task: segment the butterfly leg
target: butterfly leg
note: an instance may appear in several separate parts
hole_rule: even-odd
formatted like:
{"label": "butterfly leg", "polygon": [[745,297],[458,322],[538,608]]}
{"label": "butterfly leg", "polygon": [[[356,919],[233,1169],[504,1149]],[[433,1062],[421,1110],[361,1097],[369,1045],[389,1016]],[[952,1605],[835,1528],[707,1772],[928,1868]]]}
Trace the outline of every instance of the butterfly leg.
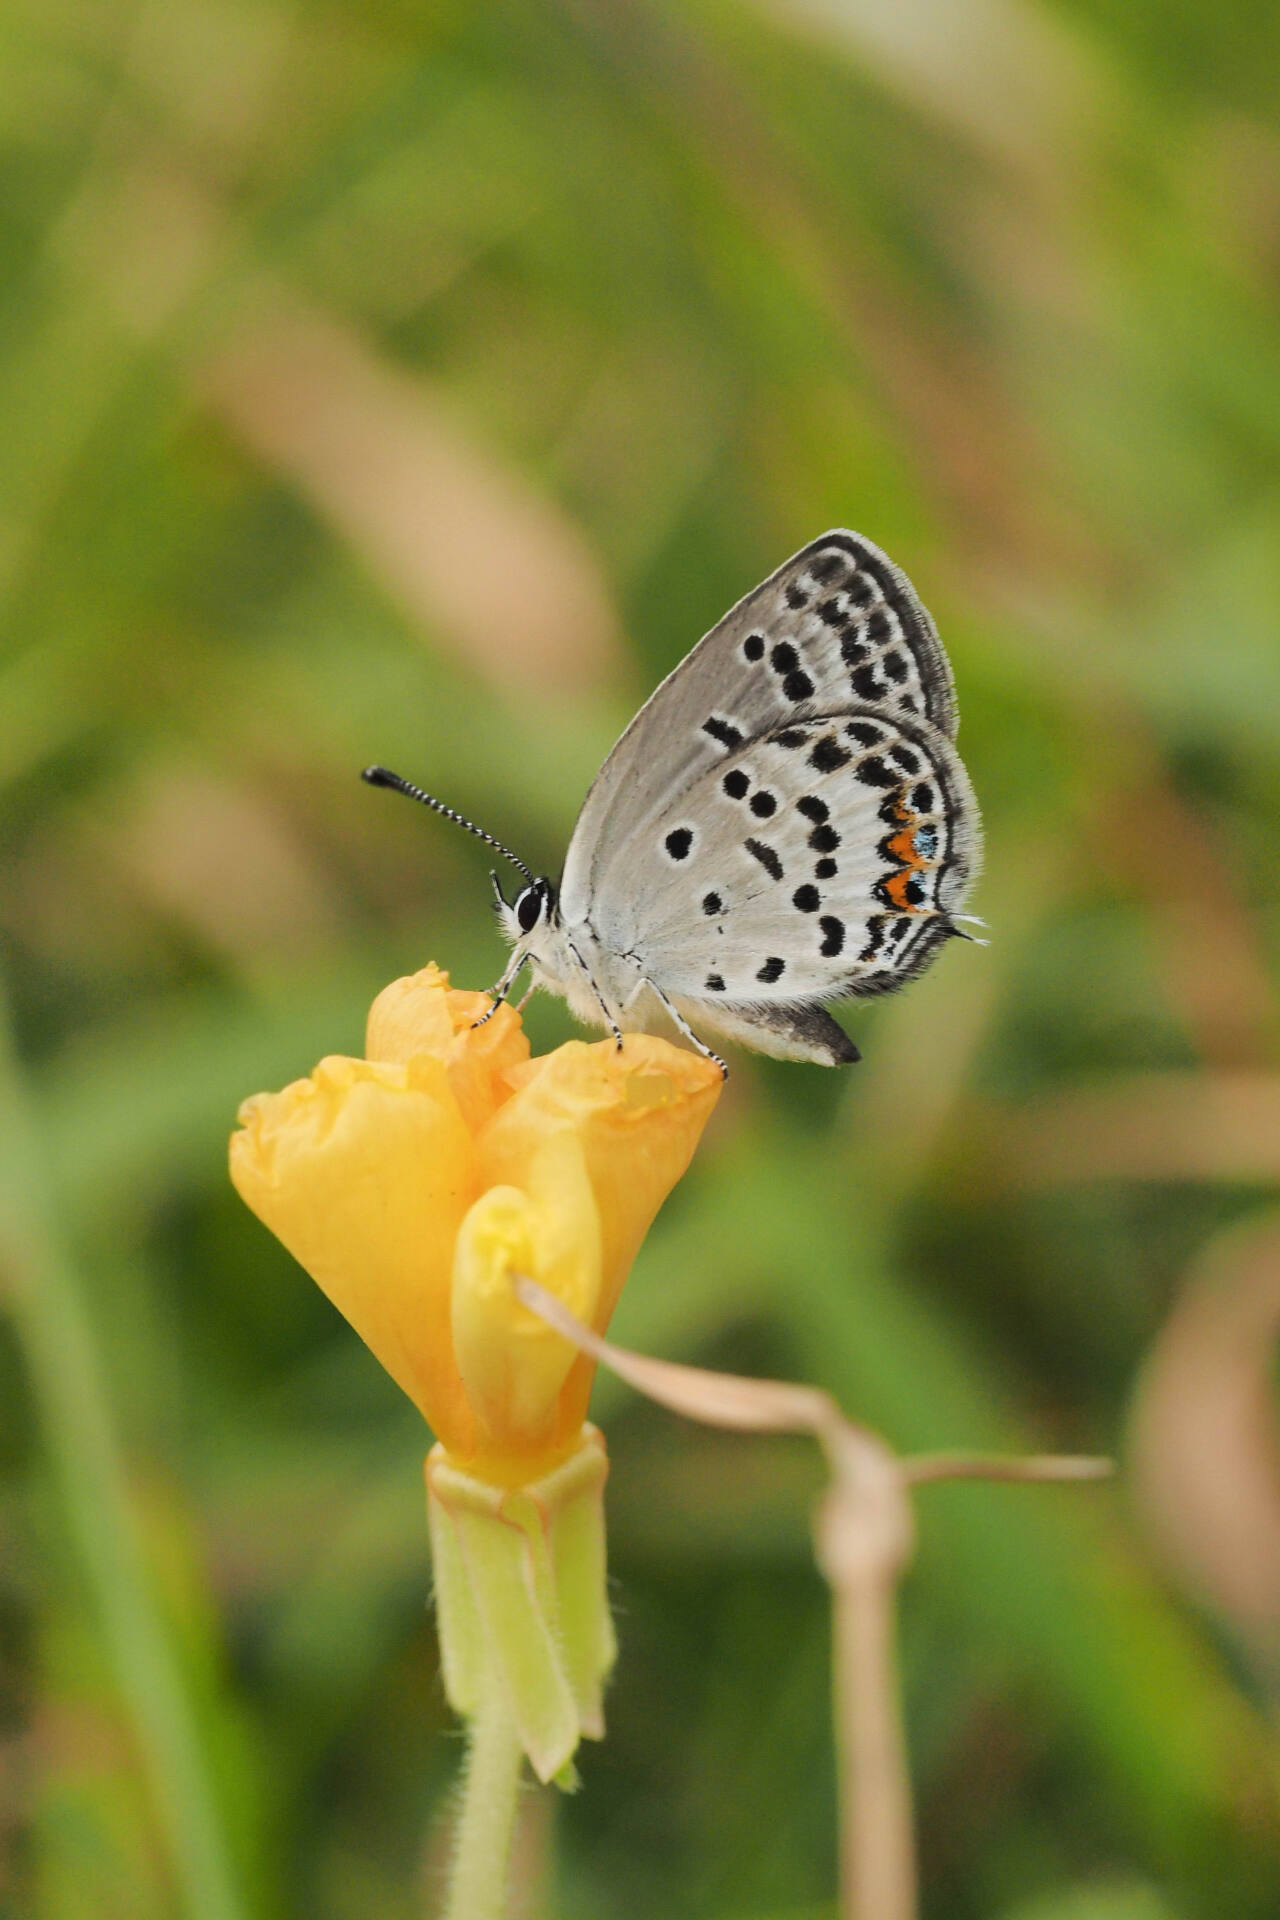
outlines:
{"label": "butterfly leg", "polygon": [[498,983],[487,991],[492,1003],[488,1010],[473,1023],[473,1030],[486,1024],[507,997],[516,979],[526,963],[526,954],[518,947]]}
{"label": "butterfly leg", "polygon": [[566,940],[566,947],[573,960],[590,987],[604,1017],[605,1023],[612,1033],[619,1051],[623,1048],[623,1038],[621,1030],[590,970],[571,941]]}
{"label": "butterfly leg", "polygon": [[662,990],[652,980],[644,980],[641,984],[648,987],[663,1006],[676,1026],[692,1043],[699,1052],[718,1066],[724,1079],[728,1080],[729,1072],[726,1062],[700,1039]]}

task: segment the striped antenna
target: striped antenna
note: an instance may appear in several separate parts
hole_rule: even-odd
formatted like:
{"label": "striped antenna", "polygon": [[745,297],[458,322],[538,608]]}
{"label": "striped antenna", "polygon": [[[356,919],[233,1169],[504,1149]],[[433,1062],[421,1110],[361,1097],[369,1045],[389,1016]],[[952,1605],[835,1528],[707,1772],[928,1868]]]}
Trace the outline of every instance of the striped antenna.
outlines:
{"label": "striped antenna", "polygon": [[379,765],[364,768],[361,777],[369,784],[398,791],[421,803],[472,833],[505,857],[532,882],[535,877],[530,868],[497,839],[455,810],[404,778]]}

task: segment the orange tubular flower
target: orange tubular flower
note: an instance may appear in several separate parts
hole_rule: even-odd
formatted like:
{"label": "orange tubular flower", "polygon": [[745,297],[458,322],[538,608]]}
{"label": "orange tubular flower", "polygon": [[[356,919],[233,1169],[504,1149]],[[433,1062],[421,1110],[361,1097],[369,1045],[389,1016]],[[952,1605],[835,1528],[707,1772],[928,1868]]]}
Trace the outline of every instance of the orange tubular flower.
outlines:
{"label": "orange tubular flower", "polygon": [[[447,976],[431,966],[379,994],[369,1016],[366,1059],[325,1058],[309,1078],[245,1102],[231,1145],[231,1175],[241,1195],[310,1273],[424,1415],[438,1438],[427,1459],[428,1505],[444,1685],[485,1752],[504,1728],[541,1777],[569,1783],[578,1739],[603,1734],[601,1691],[615,1652],[606,1588],[602,1492],[607,1469],[602,1438],[584,1419],[595,1364],[516,1299],[515,1279],[530,1276],[594,1329],[604,1332],[635,1254],[662,1201],[686,1168],[722,1085],[714,1064],[652,1036],[567,1045],[533,1060],[517,1014],[505,1004],[480,1026],[488,996],[450,989]],[[462,1848],[460,1859],[483,1862],[487,1844]]]}
{"label": "orange tubular flower", "polygon": [[482,1027],[474,1024],[491,1004],[484,994],[450,989],[447,975],[431,966],[384,989],[369,1012],[366,1059],[327,1057],[309,1078],[245,1102],[231,1146],[231,1175],[242,1197],[312,1275],[427,1419],[455,1467],[498,1486],[520,1487],[552,1469],[575,1447],[585,1414],[594,1365],[513,1298],[512,1279],[528,1273],[599,1332],[606,1328],[632,1260],[662,1201],[687,1166],[722,1083],[712,1063],[651,1036],[566,1045],[533,1060],[518,1015],[505,1004]]}

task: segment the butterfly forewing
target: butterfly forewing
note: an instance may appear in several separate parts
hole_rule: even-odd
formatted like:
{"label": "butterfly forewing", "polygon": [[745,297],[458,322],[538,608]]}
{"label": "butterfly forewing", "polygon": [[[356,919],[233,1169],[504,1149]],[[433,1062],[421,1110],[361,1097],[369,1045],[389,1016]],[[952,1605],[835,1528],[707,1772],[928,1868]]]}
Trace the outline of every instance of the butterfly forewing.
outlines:
{"label": "butterfly forewing", "polygon": [[625,886],[632,858],[648,844],[650,829],[729,754],[791,724],[873,707],[888,718],[925,721],[949,738],[955,733],[956,713],[951,671],[931,621],[904,575],[872,543],[848,531],[834,531],[809,544],[729,611],[657,690],[612,750],[584,804],[566,859],[560,899],[567,919],[583,918]]}

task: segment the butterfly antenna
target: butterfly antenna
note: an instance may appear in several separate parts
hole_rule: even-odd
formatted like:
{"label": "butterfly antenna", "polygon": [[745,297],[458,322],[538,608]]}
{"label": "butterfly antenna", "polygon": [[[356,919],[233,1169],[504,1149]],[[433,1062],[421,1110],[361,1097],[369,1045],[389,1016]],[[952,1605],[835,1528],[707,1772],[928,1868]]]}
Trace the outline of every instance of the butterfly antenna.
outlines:
{"label": "butterfly antenna", "polygon": [[409,781],[380,765],[374,765],[364,769],[361,776],[370,785],[392,789],[405,794],[464,828],[503,855],[532,882],[535,877],[529,867],[496,838],[458,812]]}

